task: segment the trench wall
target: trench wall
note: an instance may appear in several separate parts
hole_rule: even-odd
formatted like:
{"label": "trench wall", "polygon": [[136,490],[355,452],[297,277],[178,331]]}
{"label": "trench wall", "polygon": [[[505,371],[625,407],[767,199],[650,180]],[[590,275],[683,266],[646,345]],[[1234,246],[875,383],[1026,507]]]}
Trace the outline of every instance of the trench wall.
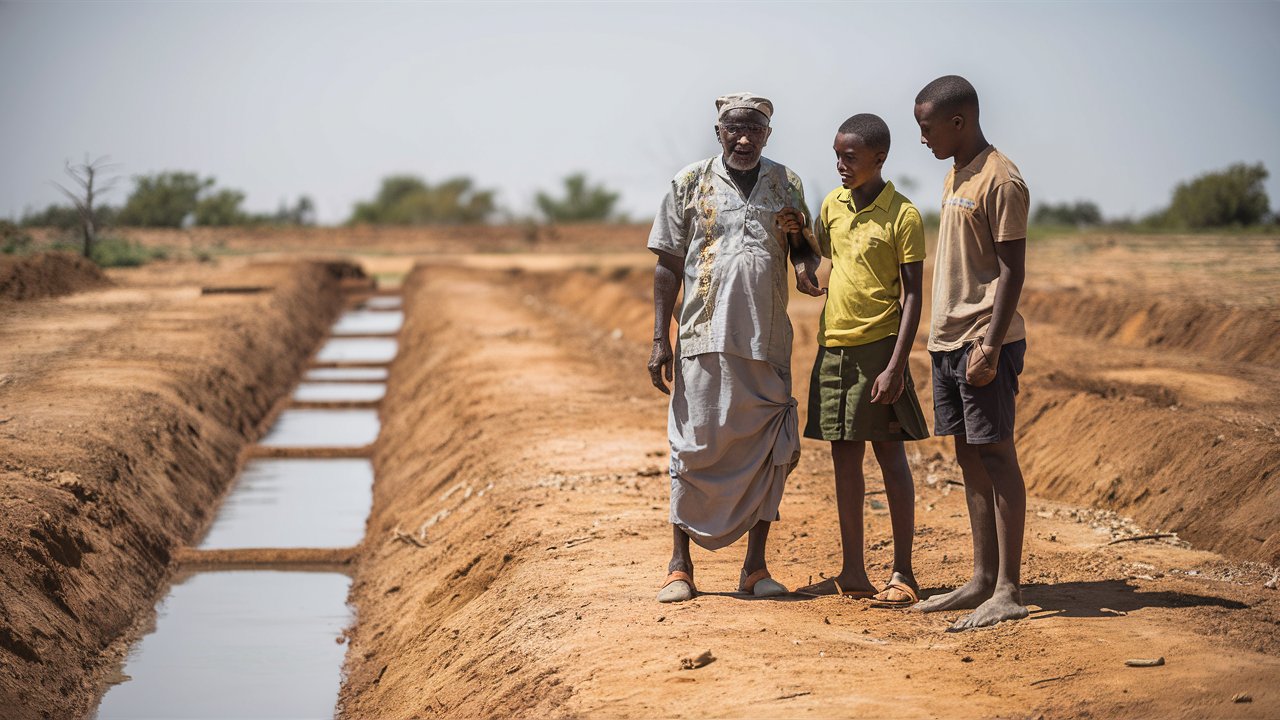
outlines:
{"label": "trench wall", "polygon": [[[0,660],[0,705],[6,718],[63,718],[87,715],[101,693],[101,675],[122,648],[120,640],[150,609],[170,574],[172,553],[203,527],[237,468],[240,452],[263,432],[265,421],[296,379],[341,306],[340,279],[355,267],[303,262],[255,267],[255,280],[268,282],[271,289],[242,302],[197,299],[166,317],[140,316],[102,347],[82,349],[90,370],[52,372],[21,388],[0,388],[1,415],[11,416],[0,432]],[[186,321],[173,315],[186,310]]]}

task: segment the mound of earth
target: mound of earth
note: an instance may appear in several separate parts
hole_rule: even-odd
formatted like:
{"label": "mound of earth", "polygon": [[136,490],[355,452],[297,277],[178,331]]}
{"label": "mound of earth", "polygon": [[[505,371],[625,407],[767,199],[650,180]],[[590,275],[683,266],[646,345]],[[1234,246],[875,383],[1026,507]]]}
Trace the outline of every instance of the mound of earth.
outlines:
{"label": "mound of earth", "polygon": [[26,300],[65,295],[103,286],[110,283],[96,264],[85,258],[74,254],[58,252],[46,252],[27,257],[0,257],[0,300]]}

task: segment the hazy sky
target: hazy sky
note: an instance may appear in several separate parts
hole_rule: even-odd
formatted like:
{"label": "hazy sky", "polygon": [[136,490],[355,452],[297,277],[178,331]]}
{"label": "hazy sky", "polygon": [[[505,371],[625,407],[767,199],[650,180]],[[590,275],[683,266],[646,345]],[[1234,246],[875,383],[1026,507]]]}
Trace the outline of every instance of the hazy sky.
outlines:
{"label": "hazy sky", "polygon": [[[583,4],[43,3],[0,3],[0,139],[0,218],[61,199],[49,181],[60,178],[64,160],[109,153],[123,176],[165,170],[193,170],[246,193],[249,210],[273,210],[281,199],[311,194],[323,222],[339,222],[391,172],[418,173],[430,181],[468,174],[517,212],[529,211],[535,190],[557,188],[562,177],[579,169],[623,193],[622,208],[640,220],[651,217],[672,175],[685,164],[715,154],[713,99],[724,92],[752,90],[775,101],[774,133],[765,155],[790,166],[803,177],[811,205],[838,183],[830,150],[835,127],[853,112],[875,112],[889,121],[894,143],[885,174],[917,181],[907,193],[927,208],[937,204],[946,167],[919,145],[911,105],[920,87],[940,74],[963,74],[979,89],[987,137],[1020,166],[1035,202],[1093,198],[1109,216],[1147,212],[1166,203],[1177,181],[1239,161],[1264,162],[1273,175],[1267,186],[1276,209],[1280,193],[1280,3],[1209,3]],[[124,179],[107,202],[122,203],[131,183]]]}

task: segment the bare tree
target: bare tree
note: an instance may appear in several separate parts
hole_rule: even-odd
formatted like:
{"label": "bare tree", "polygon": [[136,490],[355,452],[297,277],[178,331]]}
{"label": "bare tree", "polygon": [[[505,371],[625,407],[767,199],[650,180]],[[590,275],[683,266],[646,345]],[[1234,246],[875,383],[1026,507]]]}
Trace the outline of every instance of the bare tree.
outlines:
{"label": "bare tree", "polygon": [[97,218],[94,206],[95,196],[109,191],[118,179],[113,177],[101,182],[100,174],[105,170],[115,166],[108,162],[109,157],[104,156],[90,162],[86,154],[85,163],[73,166],[68,160],[64,171],[71,177],[80,188],[80,192],[74,192],[58,182],[53,183],[60,191],[70,199],[80,216],[83,227],[83,255],[90,259],[97,232]]}

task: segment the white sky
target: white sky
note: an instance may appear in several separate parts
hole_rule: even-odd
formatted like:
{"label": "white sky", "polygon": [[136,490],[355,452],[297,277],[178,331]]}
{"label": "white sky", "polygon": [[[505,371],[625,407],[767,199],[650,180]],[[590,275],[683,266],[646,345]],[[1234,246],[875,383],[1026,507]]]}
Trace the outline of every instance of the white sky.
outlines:
{"label": "white sky", "polygon": [[[771,97],[777,109],[767,156],[791,166],[804,179],[811,205],[838,183],[830,149],[834,130],[848,114],[873,111],[888,120],[895,140],[885,174],[918,181],[909,194],[926,208],[936,204],[946,167],[919,144],[910,110],[919,87],[941,74],[963,74],[979,88],[987,137],[1019,164],[1036,202],[1091,198],[1110,216],[1147,212],[1165,204],[1176,182],[1238,161],[1266,163],[1274,210],[1280,205],[1280,3],[1196,3],[602,4],[0,3],[0,218],[62,199],[49,181],[60,180],[64,160],[109,153],[122,176],[166,170],[195,171],[248,193],[247,208],[262,211],[305,192],[315,198],[322,222],[343,222],[356,201],[373,196],[383,175],[408,171],[434,182],[460,173],[497,190],[504,205],[527,213],[537,189],[558,189],[561,177],[579,169],[623,194],[622,208],[638,220],[651,217],[673,173],[689,162],[714,154],[714,96],[747,89]],[[121,203],[132,183],[124,180],[106,202]]]}

